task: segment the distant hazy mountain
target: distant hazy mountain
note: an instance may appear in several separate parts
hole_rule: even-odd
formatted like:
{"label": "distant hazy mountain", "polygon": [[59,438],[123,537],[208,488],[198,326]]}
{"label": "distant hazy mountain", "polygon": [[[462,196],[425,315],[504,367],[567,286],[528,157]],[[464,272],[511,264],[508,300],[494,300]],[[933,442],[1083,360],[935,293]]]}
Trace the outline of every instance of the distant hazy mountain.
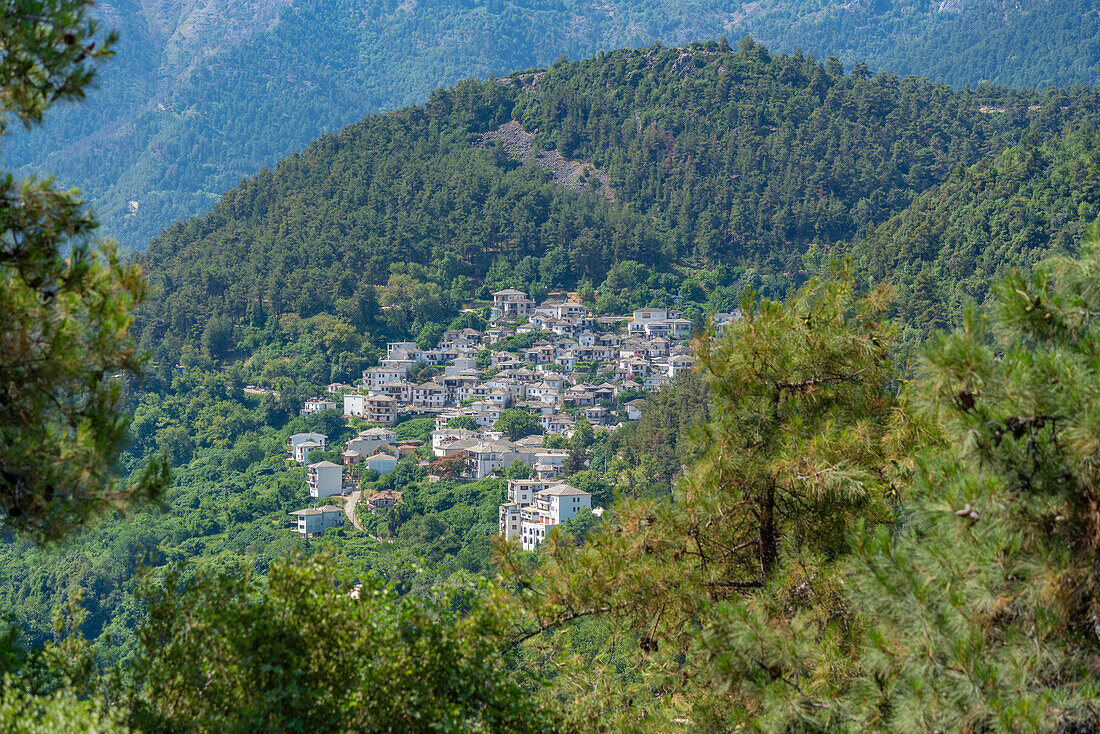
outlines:
{"label": "distant hazy mountain", "polygon": [[7,140],[6,165],[57,175],[64,183],[84,188],[110,234],[139,249],[169,223],[207,210],[224,190],[324,133],[337,130],[369,114],[424,100],[431,90],[466,76],[486,76],[549,63],[562,54],[574,58],[616,47],[682,43],[727,35],[733,43],[748,32],[779,52],[800,48],[821,58],[834,54],[847,64],[859,58],[876,70],[915,74],[959,85],[986,81],[1017,86],[1044,86],[1093,81],[1100,66],[1100,18],[1088,0],[1002,2],[993,0],[925,2],[885,0],[761,2],[625,0],[402,0],[237,0],[102,0],[98,6],[108,26],[121,31],[117,58],[103,70],[100,88],[85,102],[55,114],[43,130]]}

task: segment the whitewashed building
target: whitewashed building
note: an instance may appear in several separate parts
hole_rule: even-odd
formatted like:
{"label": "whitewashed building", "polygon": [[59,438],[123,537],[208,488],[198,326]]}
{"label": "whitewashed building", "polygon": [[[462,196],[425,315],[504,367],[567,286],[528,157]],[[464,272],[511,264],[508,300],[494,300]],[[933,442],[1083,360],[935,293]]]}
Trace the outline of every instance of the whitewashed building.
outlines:
{"label": "whitewashed building", "polygon": [[330,461],[322,461],[310,465],[307,469],[307,480],[310,496],[316,498],[321,498],[341,494],[343,481],[343,467]]}
{"label": "whitewashed building", "polygon": [[380,447],[396,445],[396,432],[386,428],[375,427],[360,431],[356,437],[348,442],[348,448],[357,451],[363,456],[368,456],[376,452]]}
{"label": "whitewashed building", "polygon": [[336,401],[322,398],[317,398],[305,401],[302,412],[303,415],[307,415],[320,412],[327,410],[337,410],[340,406]]}
{"label": "whitewashed building", "polygon": [[[304,463],[310,451],[317,449],[324,450],[327,442],[327,435],[313,432],[305,432],[291,435],[288,440],[288,447],[294,460],[298,463]],[[301,446],[307,443],[311,444],[302,449]]]}
{"label": "whitewashed building", "polygon": [[500,291],[492,293],[493,303],[490,313],[490,320],[495,321],[505,318],[527,318],[532,314],[535,304],[530,300],[525,292],[514,289],[505,289]]}
{"label": "whitewashed building", "polygon": [[292,529],[308,537],[322,534],[329,529],[341,526],[345,516],[343,510],[337,507],[325,506],[326,507],[308,508],[289,513],[295,520]]}
{"label": "whitewashed building", "polygon": [[591,509],[591,494],[565,483],[560,483],[549,487],[535,494],[534,503],[525,507],[521,507],[519,529],[521,545],[524,550],[534,550],[545,538],[553,527],[574,518],[583,508]]}

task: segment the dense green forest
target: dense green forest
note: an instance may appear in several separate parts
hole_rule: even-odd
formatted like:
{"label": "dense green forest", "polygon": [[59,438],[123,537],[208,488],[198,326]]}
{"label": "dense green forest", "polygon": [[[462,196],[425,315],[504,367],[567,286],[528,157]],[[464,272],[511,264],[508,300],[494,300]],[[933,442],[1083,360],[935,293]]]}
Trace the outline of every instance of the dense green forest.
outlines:
{"label": "dense green forest", "polygon": [[981,302],[987,298],[993,278],[1013,265],[1032,267],[1052,251],[1073,252],[1100,212],[1097,207],[1100,166],[1095,129],[1091,124],[1049,141],[1030,135],[1019,145],[966,169],[958,168],[946,182],[920,195],[905,212],[867,233],[851,252],[873,280],[894,282],[899,309],[906,323],[928,331],[955,325],[967,300]]}
{"label": "dense green forest", "polygon": [[[947,324],[965,295],[979,297],[998,266],[1034,263],[1049,247],[1071,249],[1096,212],[1071,202],[1094,184],[1086,131],[1096,125],[1097,95],[1091,87],[1028,93],[990,86],[963,92],[917,79],[844,68],[839,62],[776,54],[746,39],[736,51],[716,42],[675,49],[620,51],[489,82],[467,81],[433,93],[424,106],[371,116],[242,183],[225,195],[208,215],[171,226],[143,255],[152,297],[138,318],[143,343],[171,359],[219,320],[261,326],[288,313],[307,318],[323,312],[378,338],[447,318],[482,279],[539,290],[587,286],[596,305],[624,307],[674,295],[702,309],[731,309],[745,287],[781,298],[839,254],[855,253],[862,272],[878,281],[897,272],[907,294],[898,301],[903,310],[939,308],[942,314],[928,326]],[[1014,166],[1031,166],[1027,171],[999,176],[999,187],[974,186],[972,210],[999,205],[1000,189],[1023,176],[1028,183],[1014,195],[1033,203],[1028,247],[1008,246],[977,269],[959,261],[951,292],[929,290],[922,279],[910,298],[916,264],[889,233],[913,247],[907,228],[934,198],[953,214],[959,202],[944,198],[962,178]],[[606,169],[616,200],[558,186],[547,172],[513,160],[499,147],[481,145],[479,135],[513,118],[535,132],[534,144]],[[956,240],[933,235],[922,247],[921,261],[949,257]],[[1014,164],[1035,150],[1052,161]],[[953,288],[965,268],[967,285],[957,297]],[[400,304],[401,319],[380,309]]]}
{"label": "dense green forest", "polygon": [[227,5],[175,0],[153,3],[113,0],[99,4],[97,13],[121,34],[117,59],[105,69],[87,103],[57,111],[44,128],[10,138],[4,152],[6,164],[55,173],[63,183],[84,189],[109,231],[128,248],[142,249],[169,223],[203,212],[240,179],[275,163],[323,133],[336,131],[368,114],[419,102],[432,90],[470,76],[503,75],[517,69],[547,65],[562,55],[577,59],[618,47],[682,44],[701,39],[750,34],[778,52],[804,52],[905,75],[912,74],[959,86],[988,83],[1037,88],[1094,82],[1100,63],[1100,18],[1087,0],[1008,2],[993,0],[960,3],[803,1],[751,3],[705,0],[687,3],[502,0],[422,3],[387,0],[356,3],[339,0],[255,0]]}
{"label": "dense green forest", "polygon": [[[174,371],[172,387],[150,383],[135,414],[136,452],[163,440],[178,469],[164,509],[109,520],[54,550],[9,535],[3,545],[3,565],[12,580],[4,600],[23,628],[23,645],[4,649],[6,665],[24,677],[2,697],[7,720],[36,705],[51,723],[64,713],[82,722],[101,714],[142,731],[290,728],[303,723],[370,728],[528,730],[532,715],[562,731],[725,731],[740,725],[850,731],[922,731],[929,721],[947,730],[1058,731],[1064,722],[1086,732],[1097,723],[1095,604],[1095,386],[1080,377],[1095,374],[1096,243],[1080,256],[1042,263],[1033,279],[1014,271],[995,287],[996,309],[926,343],[915,378],[899,392],[890,346],[899,336],[885,289],[861,294],[849,269],[808,283],[786,302],[746,302],[745,321],[702,348],[703,368],[648,399],[643,420],[623,436],[585,438],[590,467],[570,480],[595,489],[604,477],[621,476],[610,517],[554,532],[538,555],[489,547],[502,481],[426,483],[411,463],[375,483],[406,491],[410,503],[399,516],[379,517],[371,533],[394,533],[393,543],[341,528],[313,540],[290,539],[279,518],[304,499],[302,470],[283,467],[285,436],[293,430],[348,431],[335,413],[286,420],[273,396],[243,400],[208,363]],[[686,460],[692,464],[671,489],[653,486]],[[392,676],[407,676],[400,696],[377,693]],[[411,420],[397,429],[407,438],[425,435]],[[40,622],[51,609],[60,615],[54,633]],[[65,602],[77,589],[84,594],[78,607]],[[638,452],[654,456],[649,464],[630,461]]]}

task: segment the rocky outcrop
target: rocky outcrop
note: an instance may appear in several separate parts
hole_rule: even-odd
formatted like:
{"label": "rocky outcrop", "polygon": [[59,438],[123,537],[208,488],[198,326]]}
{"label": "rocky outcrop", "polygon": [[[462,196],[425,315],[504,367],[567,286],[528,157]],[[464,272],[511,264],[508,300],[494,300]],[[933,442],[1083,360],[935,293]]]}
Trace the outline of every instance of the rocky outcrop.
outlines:
{"label": "rocky outcrop", "polygon": [[536,153],[533,144],[534,134],[524,130],[518,122],[511,121],[481,136],[479,147],[488,147],[494,144],[500,144],[512,159],[535,165],[551,172],[555,180],[564,187],[577,191],[589,190],[598,193],[610,201],[615,201],[615,193],[610,184],[609,177],[606,171],[586,162],[568,159],[556,150],[541,150]]}

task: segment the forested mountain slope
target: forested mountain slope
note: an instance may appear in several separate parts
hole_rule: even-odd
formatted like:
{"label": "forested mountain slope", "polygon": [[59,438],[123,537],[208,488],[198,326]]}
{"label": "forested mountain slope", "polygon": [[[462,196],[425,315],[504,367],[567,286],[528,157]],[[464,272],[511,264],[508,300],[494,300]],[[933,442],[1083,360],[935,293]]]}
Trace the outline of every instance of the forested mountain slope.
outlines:
{"label": "forested mountain slope", "polygon": [[[779,296],[801,280],[807,251],[834,250],[906,209],[915,197],[963,169],[1026,140],[1041,146],[1067,130],[1094,123],[1100,105],[1092,88],[1034,93],[987,87],[972,92],[886,74],[871,76],[859,65],[846,74],[841,64],[773,53],[747,40],[735,51],[714,42],[676,49],[621,51],[490,82],[470,81],[433,93],[426,105],[368,117],[228,191],[210,214],[169,228],[144,255],[152,295],[140,318],[146,344],[176,348],[198,337],[214,317],[256,323],[291,311],[306,316],[329,311],[358,329],[372,329],[395,263],[404,263],[406,286],[428,283],[457,302],[468,295],[465,278],[483,279],[498,261],[510,267],[533,258],[519,282],[548,288],[602,282],[612,267],[631,259],[668,274],[667,292],[683,286],[677,268],[721,270],[725,278]],[[535,144],[607,170],[617,199],[611,203],[597,193],[564,190],[544,171],[512,161],[501,147],[481,147],[482,134],[513,118],[535,132]]]}
{"label": "forested mountain slope", "polygon": [[1030,269],[1052,253],[1073,254],[1100,214],[1100,141],[1094,128],[1085,128],[1049,142],[1031,138],[995,157],[986,158],[970,168],[958,168],[946,182],[920,195],[906,211],[873,230],[851,248],[855,259],[875,281],[893,281],[900,314],[908,327],[925,335],[957,325],[967,302],[987,299],[990,283],[1014,265]]}
{"label": "forested mountain slope", "polygon": [[1017,86],[1048,86],[1093,81],[1100,61],[1100,21],[1088,0],[945,2],[843,2],[839,0],[740,2],[709,0],[681,3],[578,0],[449,0],[433,3],[386,0],[254,0],[229,4],[198,0],[104,0],[99,7],[107,26],[120,29],[119,56],[104,68],[101,88],[84,104],[58,112],[42,130],[10,140],[4,155],[8,164],[51,173],[85,190],[111,235],[140,250],[168,223],[204,211],[239,180],[301,148],[318,135],[340,129],[370,113],[419,102],[433,89],[471,75],[485,77],[549,63],[561,54],[577,59],[613,47],[676,43],[750,33],[778,51],[803,50],[902,74],[914,74],[958,85],[988,81]]}

